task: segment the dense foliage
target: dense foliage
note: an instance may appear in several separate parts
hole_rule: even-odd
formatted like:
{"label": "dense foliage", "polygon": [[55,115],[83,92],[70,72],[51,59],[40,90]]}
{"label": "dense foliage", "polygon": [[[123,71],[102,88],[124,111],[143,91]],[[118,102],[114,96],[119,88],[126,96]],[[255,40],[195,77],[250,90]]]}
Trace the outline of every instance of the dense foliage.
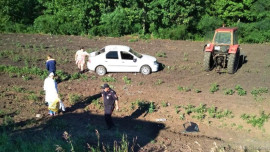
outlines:
{"label": "dense foliage", "polygon": [[180,39],[185,39],[200,40],[212,33],[214,29],[225,24],[229,26],[239,27],[240,31],[240,42],[261,43],[270,41],[270,0],[244,0],[240,1],[232,0],[207,0],[203,1],[199,0],[112,0],[108,1],[104,0],[0,0],[0,32],[16,32],[39,33],[56,34],[79,35],[106,36],[111,36],[115,37],[132,34],[137,34],[150,37],[179,40]]}

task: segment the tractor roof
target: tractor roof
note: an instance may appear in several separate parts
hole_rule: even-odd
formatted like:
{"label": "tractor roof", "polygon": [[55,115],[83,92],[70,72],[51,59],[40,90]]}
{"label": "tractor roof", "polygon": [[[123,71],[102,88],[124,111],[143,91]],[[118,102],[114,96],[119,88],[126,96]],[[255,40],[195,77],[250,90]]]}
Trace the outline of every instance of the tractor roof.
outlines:
{"label": "tractor roof", "polygon": [[232,28],[226,27],[223,27],[216,29],[216,32],[233,32],[237,30],[239,28],[235,27],[230,27]]}

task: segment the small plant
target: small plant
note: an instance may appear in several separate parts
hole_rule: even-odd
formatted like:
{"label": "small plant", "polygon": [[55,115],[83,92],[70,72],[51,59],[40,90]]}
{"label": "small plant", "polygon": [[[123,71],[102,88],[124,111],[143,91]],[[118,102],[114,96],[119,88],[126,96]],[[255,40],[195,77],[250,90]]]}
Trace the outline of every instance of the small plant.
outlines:
{"label": "small plant", "polygon": [[151,102],[148,110],[149,113],[153,113],[155,111],[155,107],[154,102]]}
{"label": "small plant", "polygon": [[131,84],[131,79],[126,76],[125,76],[122,78],[125,84]]}
{"label": "small plant", "polygon": [[177,105],[175,107],[176,114],[178,114],[180,112],[179,108],[181,107]]}
{"label": "small plant", "polygon": [[197,93],[201,93],[202,91],[199,89],[195,89],[196,94]]}
{"label": "small plant", "polygon": [[160,84],[164,83],[164,81],[160,79],[158,79],[155,83],[155,85],[162,85]]}
{"label": "small plant", "polygon": [[185,114],[184,113],[180,113],[179,118],[181,119],[179,120],[184,120],[185,118]]}
{"label": "small plant", "polygon": [[225,95],[232,95],[236,92],[234,90],[230,89],[226,89],[224,92]]}
{"label": "small plant", "polygon": [[211,118],[215,118],[216,114],[216,110],[217,108],[216,107],[212,105],[211,107],[207,109],[208,113]]}
{"label": "small plant", "polygon": [[168,106],[167,102],[163,101],[161,103],[162,107],[167,107]]}
{"label": "small plant", "polygon": [[185,106],[184,107],[186,114],[188,114],[188,115],[194,111],[195,107],[194,105],[187,104],[189,105]]}
{"label": "small plant", "polygon": [[73,105],[79,102],[80,102],[82,97],[80,95],[74,94],[69,94],[68,98],[69,96],[69,102]]}
{"label": "small plant", "polygon": [[212,93],[217,92],[219,89],[219,85],[215,83],[213,83],[212,85],[211,83],[210,90],[208,90]]}
{"label": "small plant", "polygon": [[26,76],[22,76],[22,79],[25,81],[31,80],[33,78],[30,76],[24,75]]}
{"label": "small plant", "polygon": [[236,85],[235,88],[235,89],[237,92],[239,96],[243,96],[247,94],[247,93],[240,85]]}
{"label": "small plant", "polygon": [[181,91],[183,91],[188,92],[192,90],[188,87],[186,87],[178,86],[178,90]]}
{"label": "small plant", "polygon": [[158,57],[162,57],[166,58],[167,56],[165,52],[157,52],[155,55]]}
{"label": "small plant", "polygon": [[100,79],[104,82],[116,82],[116,79],[113,77],[109,76],[105,76]]}

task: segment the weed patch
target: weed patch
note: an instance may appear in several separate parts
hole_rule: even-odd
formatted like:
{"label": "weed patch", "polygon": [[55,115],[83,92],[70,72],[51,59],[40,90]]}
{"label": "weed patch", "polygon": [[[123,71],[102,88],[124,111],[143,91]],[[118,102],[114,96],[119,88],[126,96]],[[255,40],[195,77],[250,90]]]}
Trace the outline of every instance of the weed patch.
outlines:
{"label": "weed patch", "polygon": [[218,91],[219,89],[219,85],[215,83],[213,83],[212,85],[211,83],[210,90],[209,89],[210,93],[213,93]]}
{"label": "weed patch", "polygon": [[237,92],[239,96],[243,96],[247,94],[247,90],[246,92],[240,85],[236,85],[235,88],[235,89]]}
{"label": "weed patch", "polygon": [[252,125],[254,127],[258,126],[261,129],[263,126],[265,122],[267,122],[270,117],[270,114],[265,114],[265,112],[263,111],[261,112],[259,117],[255,115],[243,114],[242,113],[241,117],[244,121],[245,119],[247,123]]}
{"label": "weed patch", "polygon": [[264,88],[260,87],[262,88],[254,88],[251,92],[252,95],[256,101],[261,101],[265,99],[261,96],[265,93],[268,93],[268,88]]}
{"label": "weed patch", "polygon": [[82,99],[81,95],[73,94],[69,94],[68,98],[69,96],[69,102],[73,105],[81,101]]}

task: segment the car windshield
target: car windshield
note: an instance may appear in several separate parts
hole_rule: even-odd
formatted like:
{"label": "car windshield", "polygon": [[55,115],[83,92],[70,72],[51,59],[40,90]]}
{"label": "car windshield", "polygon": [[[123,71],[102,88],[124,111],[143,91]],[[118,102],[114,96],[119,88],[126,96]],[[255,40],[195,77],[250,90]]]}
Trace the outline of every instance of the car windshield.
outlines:
{"label": "car windshield", "polygon": [[229,32],[219,32],[217,33],[216,33],[214,41],[216,44],[231,44],[231,33]]}
{"label": "car windshield", "polygon": [[105,48],[103,48],[95,52],[95,55],[98,55],[105,52]]}
{"label": "car windshield", "polygon": [[139,53],[131,49],[130,48],[130,53],[131,53],[137,57],[140,58],[142,58],[142,55]]}

